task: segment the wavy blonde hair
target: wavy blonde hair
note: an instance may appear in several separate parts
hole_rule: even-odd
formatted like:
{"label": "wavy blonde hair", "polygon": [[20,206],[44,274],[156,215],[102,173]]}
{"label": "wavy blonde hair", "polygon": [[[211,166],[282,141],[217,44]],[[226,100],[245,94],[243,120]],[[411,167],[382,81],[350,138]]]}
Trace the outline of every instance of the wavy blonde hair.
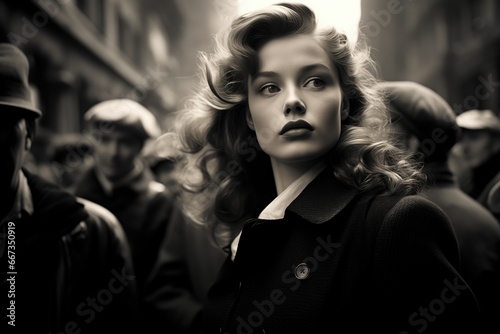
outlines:
{"label": "wavy blonde hair", "polygon": [[349,102],[349,117],[342,123],[340,138],[336,146],[328,153],[334,176],[342,182],[361,191],[376,191],[386,194],[413,194],[419,191],[425,180],[419,166],[415,165],[406,154],[393,145],[387,135],[388,113],[383,99],[374,88],[376,80],[369,70],[374,65],[369,56],[369,49],[360,45],[354,47],[348,43],[346,35],[332,27],[327,29],[317,27],[314,13],[306,5],[283,3],[242,15],[234,20],[228,29],[216,36],[216,45],[212,54],[200,53],[200,84],[196,93],[187,103],[185,109],[178,112],[174,129],[178,135],[182,149],[191,157],[182,182],[184,188],[182,205],[185,212],[195,222],[207,224],[220,245],[227,245],[238,231],[245,219],[258,214],[276,195],[275,186],[269,157],[260,149],[255,133],[247,125],[245,116],[248,108],[247,79],[258,70],[258,51],[263,45],[271,40],[290,35],[303,34],[316,38],[327,53],[339,73],[342,90]]}

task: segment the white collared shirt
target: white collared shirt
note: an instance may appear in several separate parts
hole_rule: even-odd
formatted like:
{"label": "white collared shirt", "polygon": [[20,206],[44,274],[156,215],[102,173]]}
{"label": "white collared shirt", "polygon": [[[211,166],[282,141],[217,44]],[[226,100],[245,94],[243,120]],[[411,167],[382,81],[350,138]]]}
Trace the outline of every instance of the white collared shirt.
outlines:
{"label": "white collared shirt", "polygon": [[[287,208],[314,179],[323,171],[326,166],[326,161],[322,160],[308,170],[292,183],[268,205],[260,214],[258,218],[266,220],[274,220],[283,219]],[[241,231],[232,242],[231,245],[231,258],[234,262],[241,234]]]}

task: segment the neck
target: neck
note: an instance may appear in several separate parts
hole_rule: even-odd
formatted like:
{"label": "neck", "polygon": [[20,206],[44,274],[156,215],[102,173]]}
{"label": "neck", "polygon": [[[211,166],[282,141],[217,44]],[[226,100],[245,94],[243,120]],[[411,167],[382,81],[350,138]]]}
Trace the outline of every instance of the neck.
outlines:
{"label": "neck", "polygon": [[455,182],[454,176],[450,169],[447,160],[441,160],[439,161],[430,161],[425,163],[423,171],[427,177],[427,185],[440,184],[454,184]]}
{"label": "neck", "polygon": [[300,162],[288,162],[278,161],[272,158],[271,159],[271,163],[273,171],[277,193],[279,195],[292,183],[318,162],[317,160]]}

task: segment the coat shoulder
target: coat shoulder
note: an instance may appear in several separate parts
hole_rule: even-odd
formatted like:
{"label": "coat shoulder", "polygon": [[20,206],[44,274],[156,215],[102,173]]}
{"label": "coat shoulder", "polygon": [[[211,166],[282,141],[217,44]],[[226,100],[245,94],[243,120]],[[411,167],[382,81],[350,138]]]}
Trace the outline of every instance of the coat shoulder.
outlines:
{"label": "coat shoulder", "polygon": [[433,234],[438,233],[453,234],[453,230],[450,219],[444,211],[437,205],[421,195],[408,195],[406,196],[377,196],[372,203],[367,218],[368,228],[371,228],[376,234],[390,236],[410,234]]}
{"label": "coat shoulder", "polygon": [[84,205],[85,210],[89,216],[85,221],[88,229],[95,230],[100,239],[104,239],[107,236],[116,242],[122,244],[127,244],[125,233],[118,218],[109,210],[101,205],[82,197],[76,197],[78,202]]}
{"label": "coat shoulder", "polygon": [[421,195],[409,195],[400,198],[388,214],[410,216],[414,215],[418,217],[425,217],[429,216],[434,217],[438,220],[450,221],[445,212],[436,204]]}

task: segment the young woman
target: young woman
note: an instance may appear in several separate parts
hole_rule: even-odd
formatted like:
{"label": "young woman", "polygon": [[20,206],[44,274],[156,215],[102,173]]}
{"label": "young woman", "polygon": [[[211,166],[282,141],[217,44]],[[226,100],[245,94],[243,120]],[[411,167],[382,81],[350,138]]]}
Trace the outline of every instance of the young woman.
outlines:
{"label": "young woman", "polygon": [[475,296],[460,276],[457,243],[447,216],[437,207],[417,194],[424,181],[422,174],[384,135],[387,116],[383,101],[372,89],[374,82],[366,66],[371,61],[361,49],[353,49],[344,34],[333,28],[317,29],[314,13],[304,5],[282,3],[243,15],[233,21],[229,29],[219,36],[216,51],[202,57],[203,67],[200,89],[185,110],[178,114],[177,132],[183,149],[191,154],[193,163],[184,180],[184,210],[195,220],[209,227],[218,243],[228,251],[228,257],[212,289],[204,313],[204,333],[359,333],[363,332],[398,333],[452,333],[454,328],[465,329],[477,311]]}

